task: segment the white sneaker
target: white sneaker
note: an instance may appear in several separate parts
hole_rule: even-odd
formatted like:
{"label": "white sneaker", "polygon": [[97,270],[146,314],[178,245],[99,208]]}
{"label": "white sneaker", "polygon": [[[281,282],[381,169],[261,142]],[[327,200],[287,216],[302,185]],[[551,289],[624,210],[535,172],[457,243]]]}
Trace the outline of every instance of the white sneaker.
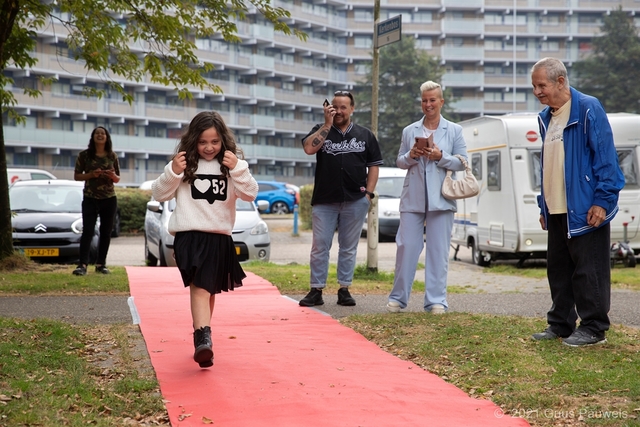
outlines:
{"label": "white sneaker", "polygon": [[396,313],[400,311],[401,310],[401,306],[399,302],[393,301],[389,301],[386,307],[389,312]]}
{"label": "white sneaker", "polygon": [[435,304],[431,306],[431,313],[434,314],[443,314],[446,312],[444,306],[440,304]]}

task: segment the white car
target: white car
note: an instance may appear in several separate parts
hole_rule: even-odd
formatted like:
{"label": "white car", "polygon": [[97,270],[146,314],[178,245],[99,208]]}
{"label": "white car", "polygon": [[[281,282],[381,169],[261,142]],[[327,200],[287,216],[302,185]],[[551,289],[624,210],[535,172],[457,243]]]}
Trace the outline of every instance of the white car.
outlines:
{"label": "white car", "polygon": [[39,169],[17,168],[7,168],[7,176],[9,185],[17,181],[32,180],[46,180],[57,179],[57,177],[47,171]]}
{"label": "white car", "polygon": [[[269,261],[270,255],[270,238],[267,225],[262,219],[258,209],[254,203],[236,199],[236,218],[232,234],[238,258],[240,262],[251,260]],[[173,251],[174,236],[168,233],[169,219],[175,207],[175,198],[165,202],[160,202],[152,200],[147,203],[147,209],[145,217],[145,259],[148,266],[156,266],[159,262],[161,266],[176,266]],[[257,203],[261,211],[268,209],[268,202],[262,201]]]}
{"label": "white car", "polygon": [[[378,199],[378,220],[379,240],[394,240],[399,226],[400,218],[399,206],[400,202],[400,198],[407,170],[398,168],[384,167],[380,167],[378,180],[375,191]],[[367,218],[365,218],[362,233],[366,235],[367,229]]]}

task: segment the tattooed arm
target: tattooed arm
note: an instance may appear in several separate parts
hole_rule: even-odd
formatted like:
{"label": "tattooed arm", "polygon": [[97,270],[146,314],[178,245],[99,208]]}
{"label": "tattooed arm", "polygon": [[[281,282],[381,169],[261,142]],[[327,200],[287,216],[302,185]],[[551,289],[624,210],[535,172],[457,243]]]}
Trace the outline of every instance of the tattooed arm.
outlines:
{"label": "tattooed arm", "polygon": [[333,106],[329,104],[324,106],[324,113],[325,123],[314,133],[310,135],[304,140],[303,145],[305,153],[311,155],[316,153],[320,150],[327,138],[329,132],[333,123],[333,119],[336,113],[336,111]]}
{"label": "tattooed arm", "polygon": [[316,153],[320,150],[327,138],[328,134],[330,130],[330,125],[328,126],[325,124],[314,133],[308,136],[305,140],[303,145],[305,153],[311,155]]}

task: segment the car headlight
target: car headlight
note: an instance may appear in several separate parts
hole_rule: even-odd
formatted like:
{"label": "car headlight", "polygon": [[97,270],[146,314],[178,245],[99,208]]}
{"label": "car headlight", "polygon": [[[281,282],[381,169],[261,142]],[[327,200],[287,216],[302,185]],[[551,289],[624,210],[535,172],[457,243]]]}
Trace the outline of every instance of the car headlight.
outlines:
{"label": "car headlight", "polygon": [[267,234],[268,232],[268,228],[267,224],[263,221],[260,221],[252,228],[250,234],[253,235],[258,235]]}
{"label": "car headlight", "polygon": [[82,234],[83,230],[83,222],[81,218],[79,218],[72,223],[71,227],[72,231],[76,234]]}

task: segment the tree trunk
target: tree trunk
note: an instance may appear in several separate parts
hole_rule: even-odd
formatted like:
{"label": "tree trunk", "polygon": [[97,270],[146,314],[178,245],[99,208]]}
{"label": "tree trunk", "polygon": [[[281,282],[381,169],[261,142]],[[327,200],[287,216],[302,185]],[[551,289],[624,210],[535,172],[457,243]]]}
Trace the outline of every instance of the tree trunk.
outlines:
{"label": "tree trunk", "polygon": [[0,260],[4,259],[13,253],[12,231],[11,220],[11,212],[9,203],[8,182],[5,143],[4,139],[3,124],[0,120]]}

